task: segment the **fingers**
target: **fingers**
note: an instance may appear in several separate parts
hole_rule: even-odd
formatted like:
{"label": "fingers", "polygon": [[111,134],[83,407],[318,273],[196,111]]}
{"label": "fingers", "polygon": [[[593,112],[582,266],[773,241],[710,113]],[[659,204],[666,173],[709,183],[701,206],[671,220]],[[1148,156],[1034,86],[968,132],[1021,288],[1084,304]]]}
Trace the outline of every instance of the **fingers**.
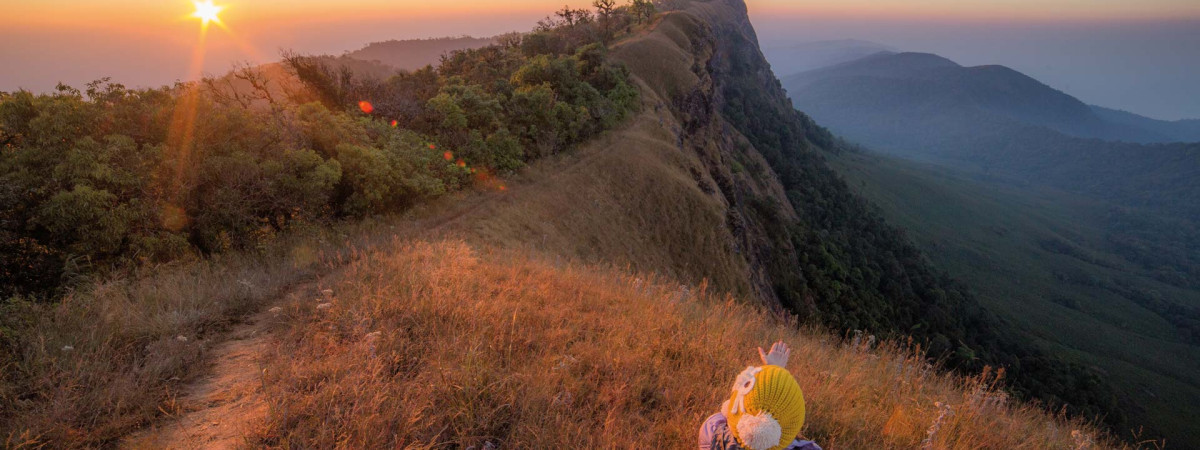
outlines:
{"label": "fingers", "polygon": [[763,362],[765,364],[769,364],[767,355],[760,346],[759,348],[758,346],[758,352],[760,356],[760,358]]}

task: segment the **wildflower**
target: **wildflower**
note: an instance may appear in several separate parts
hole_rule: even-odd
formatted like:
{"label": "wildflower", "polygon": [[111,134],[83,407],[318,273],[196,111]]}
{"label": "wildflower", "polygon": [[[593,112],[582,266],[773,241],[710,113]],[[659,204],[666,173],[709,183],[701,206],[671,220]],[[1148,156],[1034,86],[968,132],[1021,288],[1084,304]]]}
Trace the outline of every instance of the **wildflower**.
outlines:
{"label": "wildflower", "polygon": [[188,342],[189,339],[185,336],[181,335],[178,335],[175,339],[176,341],[184,343]]}
{"label": "wildflower", "polygon": [[278,314],[282,312],[283,310],[283,308],[277,306],[272,308],[268,311],[274,314]]}
{"label": "wildflower", "polygon": [[360,110],[367,114],[371,114],[374,110],[373,106],[370,102],[366,101],[360,101],[359,106]]}
{"label": "wildflower", "polygon": [[333,307],[333,303],[322,303],[318,305],[317,305],[316,309],[319,310],[325,310],[329,309]]}
{"label": "wildflower", "polygon": [[74,347],[70,345],[66,345],[62,347],[62,351],[65,352],[70,352],[74,351]]}

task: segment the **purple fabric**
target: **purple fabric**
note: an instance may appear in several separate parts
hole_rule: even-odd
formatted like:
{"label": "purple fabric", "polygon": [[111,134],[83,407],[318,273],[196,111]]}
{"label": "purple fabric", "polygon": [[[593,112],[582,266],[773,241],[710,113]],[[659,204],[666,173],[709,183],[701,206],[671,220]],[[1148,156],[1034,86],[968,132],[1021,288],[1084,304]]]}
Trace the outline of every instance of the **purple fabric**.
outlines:
{"label": "purple fabric", "polygon": [[[701,425],[698,435],[698,449],[703,450],[742,450],[741,446],[737,444],[729,427],[726,417],[719,412],[711,416]],[[823,450],[815,442],[796,439],[784,450]]]}

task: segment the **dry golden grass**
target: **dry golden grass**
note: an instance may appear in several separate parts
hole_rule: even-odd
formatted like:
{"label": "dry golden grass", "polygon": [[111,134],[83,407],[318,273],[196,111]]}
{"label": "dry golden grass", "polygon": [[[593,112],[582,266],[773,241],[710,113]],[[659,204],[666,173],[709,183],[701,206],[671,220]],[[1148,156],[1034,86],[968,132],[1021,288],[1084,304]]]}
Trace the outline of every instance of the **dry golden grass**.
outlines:
{"label": "dry golden grass", "polygon": [[843,343],[823,333],[799,329],[796,324],[741,301],[659,279],[641,277],[604,267],[553,263],[521,251],[478,251],[459,241],[407,242],[352,262],[343,273],[322,283],[335,292],[332,309],[318,310],[316,300],[288,304],[280,341],[267,368],[266,382],[271,414],[249,445],[358,448],[482,446],[489,442],[507,448],[690,447],[702,419],[716,410],[732,378],[756,357],[754,347],[782,338],[794,347],[790,368],[805,391],[809,412],[804,434],[828,448],[920,448],[934,422],[940,423],[930,442],[932,448],[1078,448],[1088,439],[1107,444],[1088,426],[1051,417],[1036,408],[1007,401],[986,375],[967,380],[937,373],[927,362],[893,346]]}
{"label": "dry golden grass", "polygon": [[638,271],[654,272],[691,284],[707,278],[724,291],[747,292],[749,275],[745,262],[734,250],[735,240],[725,223],[725,208],[718,197],[702,191],[694,174],[708,175],[692,154],[679,151],[673,142],[674,138],[662,125],[674,119],[663,118],[648,108],[620,129],[607,133],[572,153],[537,162],[510,185],[508,192],[462,215],[445,227],[440,237],[468,240],[496,247],[534,249],[543,254],[584,261],[628,265]]}
{"label": "dry golden grass", "polygon": [[203,373],[205,350],[221,338],[229,325],[277,298],[291,286],[307,281],[358,256],[362,248],[371,247],[413,227],[429,227],[431,220],[407,220],[399,227],[371,221],[327,229],[298,232],[277,240],[258,251],[241,252],[147,268],[138,273],[95,282],[53,304],[29,305],[5,313],[21,315],[15,330],[16,340],[0,350],[0,447],[90,447],[107,445],[154,419],[179,412],[174,397],[179,385]]}

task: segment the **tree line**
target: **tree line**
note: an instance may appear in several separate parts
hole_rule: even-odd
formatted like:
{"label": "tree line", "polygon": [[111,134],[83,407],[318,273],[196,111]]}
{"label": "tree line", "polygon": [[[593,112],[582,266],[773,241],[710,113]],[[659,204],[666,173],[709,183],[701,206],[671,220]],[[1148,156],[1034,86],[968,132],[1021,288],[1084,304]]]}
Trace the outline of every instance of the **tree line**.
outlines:
{"label": "tree line", "polygon": [[606,61],[606,42],[654,14],[645,1],[619,7],[597,0],[597,14],[567,8],[526,35],[507,35],[497,45],[448,53],[439,64],[381,79],[363,76],[318,57],[284,53],[284,65],[304,86],[284,93],[257,68],[243,67],[231,74],[240,86],[212,79],[153,89],[131,89],[104,78],[81,89],[61,85],[51,93],[0,92],[0,261],[0,297],[52,298],[75,280],[96,272],[253,247],[288,230],[329,221],[402,211],[420,202],[511,172],[538,158],[563,152],[615,125],[639,106],[638,90],[630,83],[627,69]]}

